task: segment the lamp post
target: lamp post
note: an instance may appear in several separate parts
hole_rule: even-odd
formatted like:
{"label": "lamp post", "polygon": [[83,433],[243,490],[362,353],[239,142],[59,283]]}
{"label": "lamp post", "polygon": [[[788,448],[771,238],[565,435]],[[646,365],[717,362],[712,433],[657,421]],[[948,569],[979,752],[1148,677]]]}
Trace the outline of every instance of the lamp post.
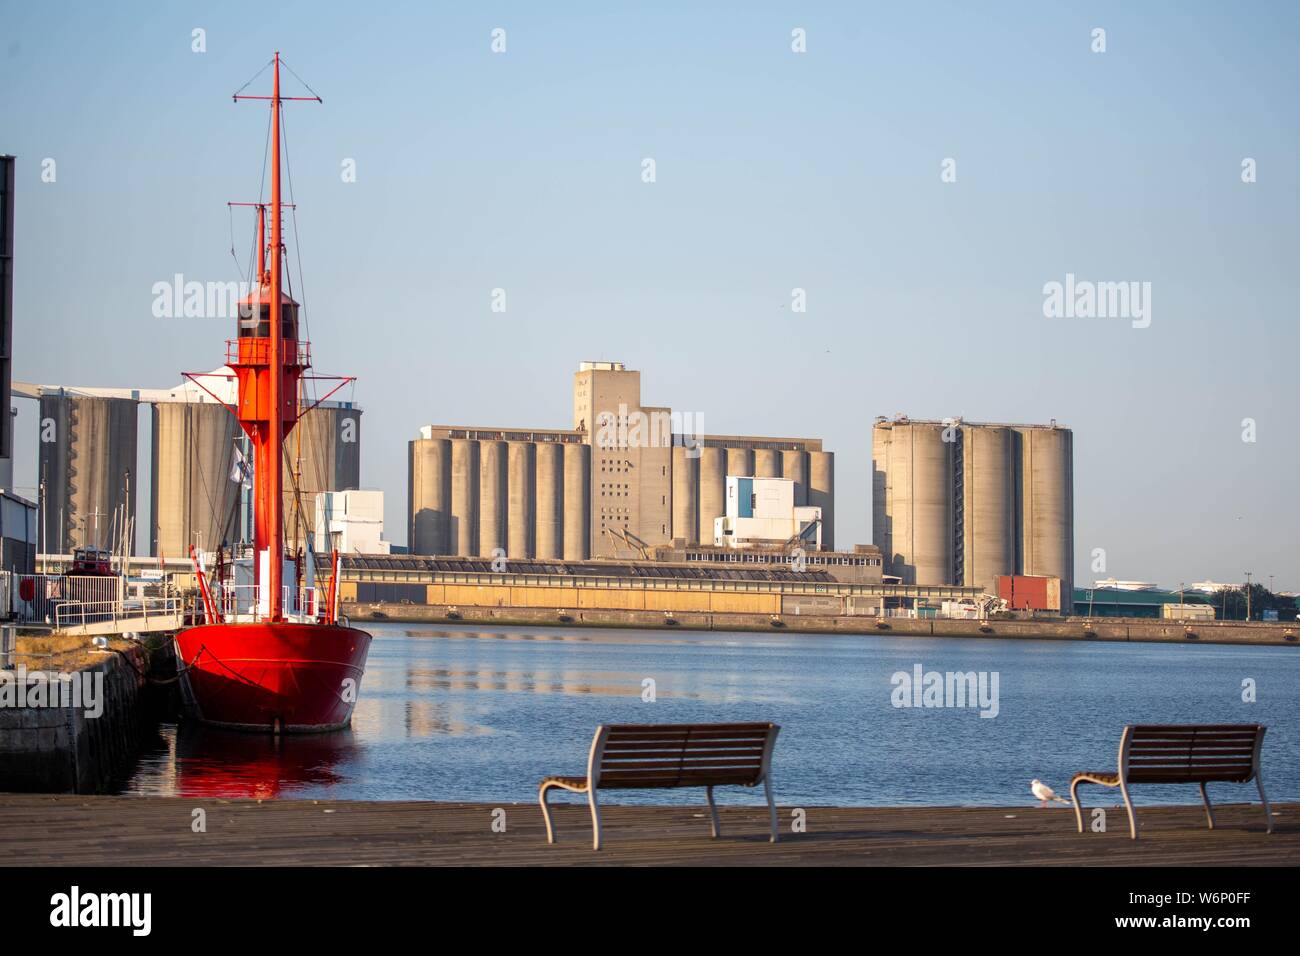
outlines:
{"label": "lamp post", "polygon": [[1248,623],[1251,619],[1251,580],[1252,572],[1245,572],[1246,582],[1246,620]]}

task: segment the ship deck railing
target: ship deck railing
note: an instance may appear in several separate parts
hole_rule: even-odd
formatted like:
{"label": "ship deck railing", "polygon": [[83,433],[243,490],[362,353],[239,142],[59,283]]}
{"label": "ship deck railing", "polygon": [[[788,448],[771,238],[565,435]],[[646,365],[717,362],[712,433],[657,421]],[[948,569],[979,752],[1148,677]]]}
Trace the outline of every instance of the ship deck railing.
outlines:
{"label": "ship deck railing", "polygon": [[[267,604],[263,599],[263,588],[259,585],[243,585],[221,584],[214,590],[213,599],[223,620],[234,622],[255,622],[265,619],[268,614]],[[324,589],[311,586],[283,586],[282,591],[282,612],[287,618],[316,619],[322,612],[327,601]]]}

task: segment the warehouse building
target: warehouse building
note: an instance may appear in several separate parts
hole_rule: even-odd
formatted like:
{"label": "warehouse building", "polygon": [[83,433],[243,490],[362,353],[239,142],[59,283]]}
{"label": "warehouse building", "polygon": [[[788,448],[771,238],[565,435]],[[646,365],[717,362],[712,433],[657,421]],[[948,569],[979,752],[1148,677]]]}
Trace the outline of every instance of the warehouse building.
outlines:
{"label": "warehouse building", "polygon": [[1158,618],[1175,618],[1182,617],[1214,620],[1216,616],[1214,606],[1203,597],[1189,592],[1182,593],[1153,587],[1137,589],[1114,587],[1074,588],[1073,595],[1073,613],[1079,617]]}
{"label": "warehouse building", "polygon": [[898,576],[904,584],[976,586],[992,595],[999,575],[1030,575],[1060,578],[1063,595],[1073,593],[1073,432],[1054,423],[1047,425],[968,423],[959,418],[936,421],[900,417],[877,420],[873,430],[873,540],[885,557],[886,573]]}
{"label": "warehouse building", "polygon": [[833,548],[834,458],[817,439],[703,435],[699,419],[641,403],[640,373],[615,362],[582,362],[573,379],[573,427],[569,429],[495,428],[429,425],[408,445],[409,543],[413,554],[579,560],[615,556],[630,546],[641,548],[677,542],[687,547],[714,542],[715,519],[724,515],[727,476],[786,478],[793,481],[795,505],[821,508],[823,547]]}

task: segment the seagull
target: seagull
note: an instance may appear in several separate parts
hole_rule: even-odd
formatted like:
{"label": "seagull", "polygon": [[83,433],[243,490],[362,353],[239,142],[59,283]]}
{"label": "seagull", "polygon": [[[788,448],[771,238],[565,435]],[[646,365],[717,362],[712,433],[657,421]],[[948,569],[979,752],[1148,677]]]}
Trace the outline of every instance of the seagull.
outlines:
{"label": "seagull", "polygon": [[1049,787],[1037,779],[1031,780],[1030,789],[1034,796],[1040,800],[1039,808],[1045,808],[1050,800],[1062,803],[1068,802],[1058,795]]}

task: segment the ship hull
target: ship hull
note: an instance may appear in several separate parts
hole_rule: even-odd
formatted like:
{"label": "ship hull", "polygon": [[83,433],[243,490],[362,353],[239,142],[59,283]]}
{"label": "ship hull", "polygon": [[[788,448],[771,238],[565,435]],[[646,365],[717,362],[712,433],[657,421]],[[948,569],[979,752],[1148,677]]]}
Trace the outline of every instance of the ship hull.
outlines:
{"label": "ship hull", "polygon": [[345,625],[283,622],[245,622],[201,625],[178,632],[175,641],[187,714],[205,724],[243,731],[309,733],[337,730],[349,726],[359,689],[372,636],[365,632]]}

